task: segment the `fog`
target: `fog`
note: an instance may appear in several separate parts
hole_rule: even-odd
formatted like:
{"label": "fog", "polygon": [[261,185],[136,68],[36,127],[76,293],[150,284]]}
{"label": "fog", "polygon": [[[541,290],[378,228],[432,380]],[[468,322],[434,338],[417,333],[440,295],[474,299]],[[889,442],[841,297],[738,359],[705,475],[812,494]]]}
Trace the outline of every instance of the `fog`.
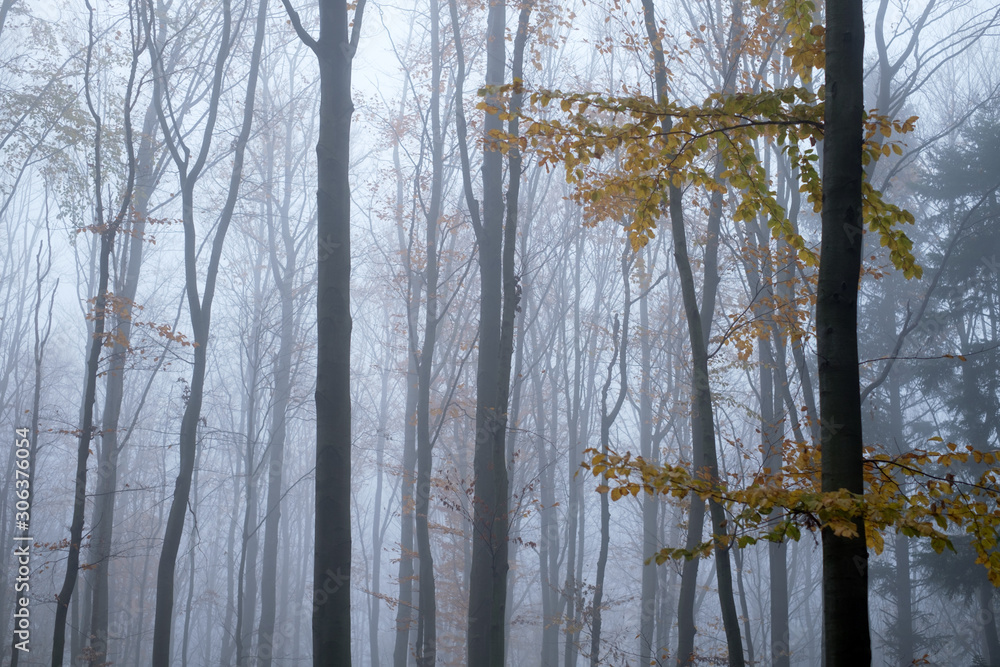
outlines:
{"label": "fog", "polygon": [[414,4],[359,1],[1,0],[0,34],[0,420],[6,445],[0,449],[0,616],[2,665],[518,667],[1000,665],[995,586],[1000,585],[1000,268],[1000,8],[979,0],[847,0],[831,8],[804,0],[647,0],[603,2],[420,0]]}

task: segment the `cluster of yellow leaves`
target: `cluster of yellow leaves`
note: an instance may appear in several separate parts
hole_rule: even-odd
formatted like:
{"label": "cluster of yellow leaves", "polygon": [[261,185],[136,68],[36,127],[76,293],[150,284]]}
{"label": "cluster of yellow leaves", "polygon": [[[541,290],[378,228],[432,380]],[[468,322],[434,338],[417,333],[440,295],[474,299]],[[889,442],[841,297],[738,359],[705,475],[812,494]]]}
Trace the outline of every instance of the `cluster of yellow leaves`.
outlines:
{"label": "cluster of yellow leaves", "polygon": [[962,451],[953,443],[948,443],[944,451],[917,450],[894,457],[869,451],[865,463],[865,493],[859,496],[846,490],[823,492],[820,486],[818,449],[789,443],[793,448],[780,474],[759,473],[743,488],[731,486],[677,464],[653,464],[640,457],[588,450],[592,458],[583,465],[605,481],[596,490],[610,493],[612,501],[642,492],[653,495],[666,495],[680,500],[693,496],[722,503],[729,516],[726,535],[718,535],[690,550],[674,548],[663,549],[656,557],[657,562],[709,554],[714,541],[744,547],[762,540],[775,542],[800,539],[803,528],[809,531],[828,529],[839,535],[857,536],[857,519],[863,519],[868,547],[879,554],[884,546],[883,534],[891,530],[912,538],[925,538],[936,552],[953,547],[952,538],[961,532],[971,535],[978,562],[986,567],[991,581],[1000,587],[1000,553],[996,549],[1000,535],[1000,488],[996,487],[1000,471],[1000,453],[984,452],[969,446]]}
{"label": "cluster of yellow leaves", "polygon": [[[621,96],[542,89],[532,91],[519,115],[528,127],[520,137],[495,130],[488,139],[493,148],[506,151],[513,147],[533,152],[539,165],[549,168],[560,164],[573,188],[572,198],[582,206],[586,225],[609,219],[623,224],[636,251],[652,238],[668,197],[669,186],[693,186],[709,192],[736,193],[735,221],[764,215],[774,236],[783,238],[806,264],[815,265],[819,259],[796,230],[773,189],[762,156],[767,144],[778,145],[798,172],[800,189],[818,213],[822,206],[822,183],[816,164],[819,158],[816,145],[823,138],[824,88],[815,93],[804,87],[790,86],[782,89],[710,95],[700,104],[685,106],[671,100],[661,101],[637,93]],[[912,253],[912,243],[897,225],[914,222],[911,214],[884,200],[880,192],[867,183],[864,190],[864,219],[869,229],[879,234],[882,245],[889,248],[892,261],[908,278],[922,275]],[[791,45],[786,51],[802,81],[810,81],[812,67],[823,68],[823,26],[813,25],[814,3],[809,0],[788,0],[776,8],[787,22]],[[864,163],[903,151],[899,142],[882,143],[880,135],[905,134],[913,129],[915,117],[902,122],[868,113]],[[519,79],[508,85],[481,89],[480,95],[487,98],[479,107],[506,120],[512,119],[503,102],[512,93],[528,93]],[[717,180],[713,175],[716,160],[721,160],[723,170]],[[766,11],[768,0],[754,0],[754,6]]]}
{"label": "cluster of yellow leaves", "polygon": [[[786,0],[780,8],[782,17],[787,23],[787,28],[790,38],[790,46],[784,51],[784,55],[790,57],[792,68],[805,83],[812,79],[812,69],[825,69],[825,28],[821,25],[814,25],[813,20],[816,10],[815,3],[810,0]],[[770,0],[752,0],[751,4],[760,9],[767,11]]]}

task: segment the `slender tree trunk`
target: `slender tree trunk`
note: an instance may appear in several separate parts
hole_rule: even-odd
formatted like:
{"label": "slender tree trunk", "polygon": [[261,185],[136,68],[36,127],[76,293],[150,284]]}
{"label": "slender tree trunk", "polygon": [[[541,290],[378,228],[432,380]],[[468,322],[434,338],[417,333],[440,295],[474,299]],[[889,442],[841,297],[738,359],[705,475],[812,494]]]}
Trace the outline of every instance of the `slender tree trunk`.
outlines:
{"label": "slender tree trunk", "polygon": [[[862,204],[862,143],[864,27],[862,0],[846,0],[826,6],[826,90],[821,255],[816,307],[822,454],[822,490],[829,493],[844,489],[859,495],[864,492],[861,406],[859,388],[857,322],[858,287],[863,249]],[[872,664],[867,601],[868,558],[863,517],[856,519],[856,537],[838,536],[830,530],[822,531],[825,667],[862,667]]]}
{"label": "slender tree trunk", "polygon": [[[232,218],[241,179],[245,149],[250,133],[261,51],[263,42],[266,0],[258,4],[256,27],[240,133],[236,141],[234,159],[227,196],[213,240],[211,258],[207,268],[203,293],[199,296],[194,214],[194,189],[205,165],[218,112],[218,105],[229,54],[232,16],[229,0],[223,0],[223,29],[217,56],[202,147],[194,163],[189,163],[190,155],[175,144],[160,99],[160,86],[164,85],[162,65],[156,57],[157,47],[151,48],[154,76],[154,95],[162,131],[180,175],[185,251],[185,284],[195,345],[189,396],[182,419],[179,443],[180,464],[167,520],[158,568],[152,658],[152,667],[169,667],[174,600],[176,560],[182,536],[193,476],[207,361],[207,350],[212,305],[225,236]],[[147,34],[153,33],[147,23]]]}
{"label": "slender tree trunk", "polygon": [[[413,604],[414,508],[413,495],[417,463],[416,444],[416,414],[418,394],[418,356],[416,331],[421,287],[417,274],[413,269],[403,231],[403,203],[404,191],[398,141],[393,149],[394,166],[397,175],[396,214],[398,241],[407,278],[407,384],[405,402],[400,521],[400,553],[398,577],[399,587],[397,612],[395,621],[396,633],[393,657],[393,667],[406,667],[410,655],[409,642]],[[401,105],[400,118],[404,114]]]}
{"label": "slender tree trunk", "polygon": [[[748,275],[750,282],[763,297],[754,307],[757,316],[770,323],[757,341],[759,383],[761,448],[764,454],[764,473],[780,481],[783,467],[783,436],[779,423],[783,401],[776,387],[779,374],[771,341],[778,338],[777,323],[764,310],[773,310],[775,300],[769,239],[762,225],[754,225],[758,243],[757,253],[761,259],[760,269],[748,264]],[[785,543],[768,543],[769,568],[770,642],[769,654],[772,667],[789,667],[790,657],[786,547]],[[776,508],[772,515],[777,522],[783,517],[783,510]]]}
{"label": "slender tree trunk", "polygon": [[743,553],[741,549],[733,550],[736,569],[737,588],[740,601],[740,608],[743,615],[744,629],[747,647],[747,664],[752,665],[756,664],[750,615],[748,608],[744,583]]}
{"label": "slender tree trunk", "polygon": [[[102,444],[97,474],[92,540],[93,586],[93,597],[89,636],[92,658],[99,663],[111,661],[108,643],[108,631],[110,614],[109,573],[117,493],[118,461],[120,449],[124,444],[119,442],[119,429],[128,351],[121,341],[128,341],[131,333],[131,316],[117,318],[116,324],[119,335],[114,342],[110,358],[111,368],[107,374],[102,429]],[[136,186],[132,204],[132,235],[122,261],[124,280],[116,290],[124,304],[130,304],[135,300],[143,253],[143,235],[149,199],[154,187],[154,139],[156,128],[155,108],[150,104],[144,118],[140,147],[137,157],[137,169]]]}
{"label": "slender tree trunk", "polygon": [[424,339],[418,366],[417,434],[417,491],[415,511],[415,522],[419,559],[419,588],[418,623],[416,653],[418,667],[434,667],[436,660],[436,605],[434,572],[429,530],[430,500],[432,486],[433,450],[430,420],[430,388],[437,336],[439,275],[438,234],[443,185],[443,141],[440,117],[441,57],[438,1],[430,0],[431,34],[431,60],[430,131],[432,172],[429,208],[425,211],[426,225],[425,246],[426,258],[425,275],[426,297],[424,327]]}
{"label": "slender tree trunk", "polygon": [[[374,515],[372,525],[373,564],[372,575],[372,596],[370,596],[369,627],[369,648],[372,667],[381,667],[379,644],[379,625],[380,609],[382,602],[380,590],[383,535],[381,514],[382,510],[384,457],[387,434],[390,405],[389,400],[389,382],[393,351],[391,346],[386,345],[383,363],[381,393],[379,409],[379,428],[376,441],[376,484],[374,504]],[[388,309],[385,314],[385,326],[387,331],[391,328],[390,314]]]}
{"label": "slender tree trunk", "polygon": [[249,664],[252,651],[253,637],[252,633],[257,601],[257,577],[256,568],[258,545],[257,533],[258,519],[258,464],[256,455],[258,426],[258,393],[260,354],[261,314],[259,310],[260,294],[260,282],[256,279],[253,294],[253,316],[247,354],[247,375],[243,380],[248,389],[244,399],[244,411],[245,449],[243,459],[243,474],[245,489],[245,498],[238,577],[236,611],[236,628],[234,634],[236,663],[238,667],[244,667]]}
{"label": "slender tree trunk", "polygon": [[[896,566],[895,571],[896,613],[896,640],[900,667],[910,667],[913,663],[915,650],[913,628],[912,588],[909,546],[909,538],[898,532],[894,541],[894,547]],[[899,382],[896,373],[890,371],[887,385],[889,396],[889,410],[892,433],[896,449],[905,451],[905,440],[903,430],[903,418]],[[901,492],[905,493],[905,483],[900,479]]]}
{"label": "slender tree trunk", "polygon": [[[656,601],[658,590],[658,577],[657,566],[653,559],[658,550],[658,512],[660,500],[654,495],[642,494],[642,562],[639,641],[639,664],[644,667],[651,664],[656,656],[656,644],[654,632],[656,615]],[[652,269],[651,265],[646,267],[646,272],[641,283],[642,292],[639,299],[641,373],[639,403],[640,454],[648,461],[655,462],[658,458],[658,452],[653,452],[652,366],[652,346],[649,327],[648,294],[650,288],[649,273]],[[649,251],[644,251],[650,263]]]}
{"label": "slender tree trunk", "polygon": [[[182,667],[187,667],[190,642],[190,630],[196,578],[197,574],[195,567],[196,545],[192,543],[189,552],[189,573],[188,588],[184,614],[184,626],[182,638],[181,661]],[[192,514],[197,514],[198,504],[198,469],[196,465],[193,477],[193,494],[191,508]]]}
{"label": "slender tree trunk", "polygon": [[[273,220],[272,196],[265,199],[268,220],[273,221],[268,227],[270,266],[281,301],[281,323],[279,331],[279,348],[275,359],[274,386],[268,449],[267,489],[261,581],[261,613],[258,630],[258,659],[260,667],[271,667],[274,656],[274,634],[277,600],[278,531],[280,524],[285,445],[287,434],[287,421],[291,392],[291,373],[296,328],[294,284],[297,272],[297,247],[290,228],[290,202],[292,187],[292,154],[293,124],[289,121],[285,127],[285,140],[283,196],[278,215],[279,220]],[[276,226],[280,222],[284,267],[278,257]],[[268,162],[269,172],[274,163]]]}
{"label": "slender tree trunk", "polygon": [[[94,428],[94,410],[100,355],[103,348],[106,322],[107,298],[110,273],[110,257],[121,216],[115,221],[106,220],[102,194],[103,186],[103,125],[91,98],[90,73],[94,43],[94,13],[91,8],[89,19],[89,38],[86,58],[85,93],[87,104],[95,124],[93,167],[94,188],[96,204],[94,224],[100,235],[99,271],[94,310],[94,329],[88,351],[82,412],[82,422],[78,436],[77,455],[72,518],[65,576],[56,600],[52,655],[52,667],[61,667],[64,655],[66,624],[71,598],[77,582],[86,503],[87,465]],[[132,173],[130,170],[129,189],[132,185]],[[129,94],[133,88],[130,81]],[[135,69],[133,61],[133,79]],[[77,656],[73,653],[71,660]]]}
{"label": "slender tree trunk", "polygon": [[[581,276],[581,266],[584,247],[584,233],[577,233],[577,240],[573,278],[574,311],[573,320],[573,379],[570,383],[567,369],[566,387],[569,406],[568,431],[570,448],[567,467],[569,492],[568,505],[566,579],[563,592],[566,608],[567,629],[564,650],[564,667],[576,667],[577,639],[580,629],[580,615],[579,578],[576,574],[577,551],[583,549],[580,526],[583,506],[581,479],[577,474],[583,453],[585,439],[581,436],[590,413],[584,408],[583,398],[584,372],[583,359],[587,351],[579,346],[577,339],[581,330],[580,301],[582,295]],[[601,291],[595,287],[595,295]],[[572,385],[572,396],[568,395]]]}
{"label": "slender tree trunk", "polygon": [[[704,314],[699,312],[693,274],[687,252],[681,189],[671,184],[668,191],[669,205],[668,210],[692,354],[692,461],[695,470],[704,470],[712,480],[718,480],[718,467],[715,445],[715,430],[708,367],[708,330],[703,323],[710,320],[711,313]],[[727,535],[725,511],[716,501],[710,501],[709,506],[713,528],[718,589],[729,655],[729,664],[733,667],[742,667],[745,663],[732,585],[732,578],[728,547],[721,540]],[[692,606],[697,579],[697,558],[684,563],[678,616],[679,640],[676,658],[679,665],[691,665],[694,658],[694,611]],[[654,71],[657,87],[657,99],[663,99],[667,92],[666,73],[662,44],[659,37],[652,0],[642,0],[647,35],[653,45]],[[686,548],[691,549],[701,542],[704,505],[699,499],[692,497]],[[666,116],[662,122],[664,132],[669,132],[673,122]],[[715,301],[707,295],[702,304],[707,307]],[[706,267],[706,271],[715,271],[715,267]],[[713,282],[706,280],[706,287]]]}
{"label": "slender tree trunk", "polygon": [[226,575],[227,586],[226,611],[223,623],[223,630],[222,645],[220,653],[220,667],[230,667],[233,653],[236,649],[235,642],[235,629],[231,630],[233,622],[233,616],[238,604],[237,581],[242,575],[237,571],[235,554],[236,538],[236,513],[239,507],[240,493],[239,475],[233,474],[232,478],[233,490],[232,505],[233,516],[229,520],[230,525],[227,542]]}
{"label": "slender tree trunk", "polygon": [[[624,290],[624,303],[619,342],[619,322],[616,314],[613,326],[613,343],[614,349],[601,395],[601,450],[606,457],[610,452],[610,429],[619,414],[627,392],[627,351],[631,306],[630,278],[629,273],[631,249],[627,246],[621,259]],[[601,525],[600,544],[592,612],[592,629],[590,653],[590,667],[597,667],[600,661],[600,647],[602,627],[602,608],[605,579],[610,540],[610,518],[609,493],[600,493],[601,509],[600,517]],[[616,362],[619,367],[619,392],[613,407],[608,410],[608,395]],[[607,485],[608,478],[606,472],[602,477],[602,484]]]}

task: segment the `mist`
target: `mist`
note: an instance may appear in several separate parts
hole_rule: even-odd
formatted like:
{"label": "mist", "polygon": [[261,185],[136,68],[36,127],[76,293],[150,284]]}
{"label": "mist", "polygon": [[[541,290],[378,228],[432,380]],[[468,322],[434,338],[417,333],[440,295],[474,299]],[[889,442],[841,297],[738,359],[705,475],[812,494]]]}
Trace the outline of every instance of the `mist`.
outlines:
{"label": "mist", "polygon": [[420,0],[413,5],[341,0],[88,0],[0,1],[0,360],[0,550],[0,661],[3,665],[497,667],[1000,665],[996,586],[1000,585],[1000,112],[1000,8],[979,0],[778,1],[650,0],[599,2]]}

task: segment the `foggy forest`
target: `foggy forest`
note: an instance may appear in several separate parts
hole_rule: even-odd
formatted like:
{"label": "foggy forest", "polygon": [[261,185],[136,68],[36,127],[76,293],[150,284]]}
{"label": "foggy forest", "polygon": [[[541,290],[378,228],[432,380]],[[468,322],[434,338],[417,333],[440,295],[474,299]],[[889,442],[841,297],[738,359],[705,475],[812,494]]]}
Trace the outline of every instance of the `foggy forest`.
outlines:
{"label": "foggy forest", "polygon": [[0,629],[0,666],[315,667],[697,667],[1000,666],[1000,122],[1000,5],[985,0],[0,0]]}

